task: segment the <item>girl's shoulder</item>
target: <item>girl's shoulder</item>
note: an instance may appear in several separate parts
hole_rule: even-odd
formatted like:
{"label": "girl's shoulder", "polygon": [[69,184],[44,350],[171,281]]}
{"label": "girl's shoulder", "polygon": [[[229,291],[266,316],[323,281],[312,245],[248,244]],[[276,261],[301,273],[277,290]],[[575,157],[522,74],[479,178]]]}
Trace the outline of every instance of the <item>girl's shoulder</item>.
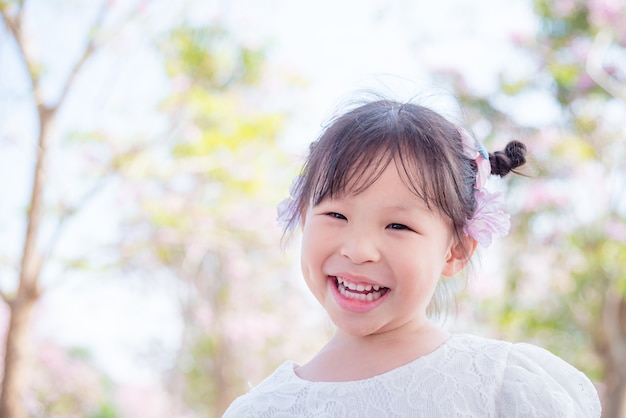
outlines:
{"label": "girl's shoulder", "polygon": [[528,400],[536,400],[531,404],[546,408],[551,407],[558,410],[565,416],[599,417],[602,413],[597,391],[587,376],[559,357],[547,350],[531,344],[519,343],[513,345],[508,360],[503,382],[503,398],[514,408],[521,411],[528,410]]}
{"label": "girl's shoulder", "polygon": [[551,412],[546,416],[587,417],[600,417],[601,407],[596,389],[587,376],[565,361],[544,348],[525,343],[512,343],[469,335],[459,335],[450,339],[456,352],[481,353],[474,356],[474,367],[484,366],[501,369],[501,380],[497,402],[501,405],[502,410],[511,411],[511,416],[536,416]]}
{"label": "girl's shoulder", "polygon": [[[257,410],[271,409],[273,404],[280,403],[282,398],[287,404],[293,403],[289,396],[281,397],[277,398],[277,394],[283,394],[292,392],[295,396],[298,390],[294,390],[293,387],[298,385],[299,380],[296,375],[294,369],[296,365],[295,361],[288,360],[281,364],[275,371],[247,393],[237,398],[224,413],[223,418],[232,417],[257,417]],[[289,407],[289,405],[278,405],[278,407]]]}

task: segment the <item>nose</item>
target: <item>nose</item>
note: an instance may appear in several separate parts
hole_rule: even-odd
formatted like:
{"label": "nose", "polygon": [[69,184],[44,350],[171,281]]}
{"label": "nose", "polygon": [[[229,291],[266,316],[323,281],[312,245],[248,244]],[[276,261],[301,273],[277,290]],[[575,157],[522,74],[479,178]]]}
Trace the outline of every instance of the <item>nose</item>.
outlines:
{"label": "nose", "polygon": [[349,258],[353,264],[361,264],[369,262],[376,262],[380,260],[380,252],[377,241],[374,236],[363,231],[359,232],[355,231],[351,231],[350,233],[346,233],[340,248],[340,254],[344,257]]}

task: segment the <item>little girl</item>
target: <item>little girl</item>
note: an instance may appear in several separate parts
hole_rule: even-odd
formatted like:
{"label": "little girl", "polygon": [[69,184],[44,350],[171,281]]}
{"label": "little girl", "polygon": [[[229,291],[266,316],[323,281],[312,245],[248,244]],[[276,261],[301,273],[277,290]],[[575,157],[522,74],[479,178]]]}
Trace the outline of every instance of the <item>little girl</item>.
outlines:
{"label": "little girl", "polygon": [[490,174],[503,176],[525,163],[526,146],[514,140],[503,151],[489,154],[470,135],[435,112],[415,104],[378,99],[359,106],[334,119],[310,149],[310,154],[292,189],[292,197],[279,207],[279,218],[287,229],[302,228],[301,268],[308,287],[336,325],[336,333],[321,351],[303,366],[288,361],[248,393],[236,399],[223,416],[228,417],[600,417],[600,405],[594,386],[582,373],[548,351],[529,344],[515,344],[463,334],[451,334],[429,320],[429,308],[437,302],[433,298],[439,279],[457,275],[468,263],[478,244],[489,246],[493,237],[507,234],[510,220],[500,207],[500,197],[483,188]]}

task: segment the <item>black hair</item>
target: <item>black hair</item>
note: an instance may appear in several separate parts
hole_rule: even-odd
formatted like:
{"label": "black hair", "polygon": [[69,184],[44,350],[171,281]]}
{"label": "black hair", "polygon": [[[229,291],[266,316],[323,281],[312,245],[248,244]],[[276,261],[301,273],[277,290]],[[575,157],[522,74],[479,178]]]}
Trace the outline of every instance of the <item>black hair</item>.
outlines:
{"label": "black hair", "polygon": [[[429,209],[437,210],[451,220],[455,237],[460,243],[467,220],[471,218],[476,210],[475,185],[477,173],[476,162],[464,154],[461,133],[457,126],[433,110],[413,103],[403,103],[386,99],[378,99],[361,105],[335,118],[310,147],[308,157],[292,190],[295,203],[288,222],[294,227],[310,204],[317,205],[326,198],[338,197],[348,194],[358,194],[374,183],[390,163],[395,163],[399,173],[406,186],[423,200]],[[525,163],[526,146],[518,141],[510,141],[504,150],[489,154],[491,173],[503,177]]]}

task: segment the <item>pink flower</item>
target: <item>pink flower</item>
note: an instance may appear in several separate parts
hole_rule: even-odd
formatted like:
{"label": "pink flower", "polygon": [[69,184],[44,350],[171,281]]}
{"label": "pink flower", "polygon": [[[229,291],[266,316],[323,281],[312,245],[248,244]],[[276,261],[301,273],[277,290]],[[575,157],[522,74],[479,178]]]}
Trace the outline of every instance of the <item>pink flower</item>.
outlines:
{"label": "pink flower", "polygon": [[494,236],[504,237],[508,232],[510,227],[510,216],[502,210],[503,204],[502,193],[490,193],[484,189],[476,191],[476,200],[477,204],[475,212],[471,219],[468,219],[464,231],[467,235],[475,239],[484,247],[488,247],[492,242]]}

